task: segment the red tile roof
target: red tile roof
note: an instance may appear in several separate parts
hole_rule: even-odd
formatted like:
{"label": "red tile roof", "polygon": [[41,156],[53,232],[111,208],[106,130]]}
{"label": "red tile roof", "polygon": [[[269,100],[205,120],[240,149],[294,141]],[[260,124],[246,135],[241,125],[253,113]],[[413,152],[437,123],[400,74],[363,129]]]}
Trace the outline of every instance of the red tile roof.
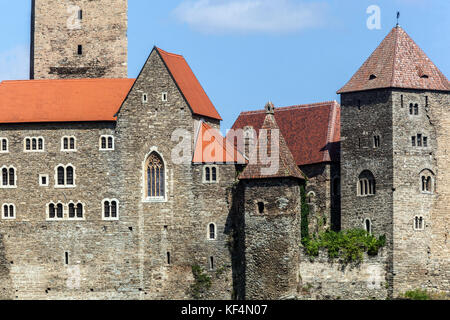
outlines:
{"label": "red tile roof", "polygon": [[[327,102],[280,108],[275,108],[275,118],[280,128],[282,134],[298,166],[326,162],[339,162],[340,132],[340,105],[335,101]],[[257,132],[262,127],[266,114],[264,110],[241,113],[233,126],[233,129],[243,129],[248,126],[253,127]]]}
{"label": "red tile roof", "polygon": [[[253,156],[250,156],[249,163],[242,172],[239,177],[240,180],[259,179],[293,177],[291,178],[305,179],[305,175],[301,172],[294,159],[278,126],[274,115],[272,111],[268,111],[265,116],[261,129],[267,130],[267,150],[260,150],[261,143],[256,143],[256,151]],[[278,153],[278,164],[274,164],[273,162],[272,156]],[[274,130],[278,130],[278,141],[271,141],[275,136]],[[270,107],[273,110],[273,105],[270,103],[266,108]],[[269,169],[274,165],[274,169]]]}
{"label": "red tile roof", "polygon": [[214,129],[206,123],[201,121],[194,140],[195,141],[193,163],[226,163],[245,164],[246,160],[242,154],[230,143],[224,138],[218,130]]}
{"label": "red tile roof", "polygon": [[75,80],[36,80],[14,81],[4,81],[0,83],[0,123],[21,123],[54,122],[115,121],[115,114],[124,100],[136,79],[77,79]]}
{"label": "red tile roof", "polygon": [[195,114],[219,120],[223,120],[222,119],[209,98],[183,56],[167,52],[161,49],[156,48],[168,69],[193,112]]}
{"label": "red tile roof", "polygon": [[401,27],[395,27],[388,35],[363,65],[343,88],[338,91],[339,94],[343,93],[360,91],[383,88],[396,88],[419,89],[445,91],[450,91],[450,85],[447,79],[420,48]]}

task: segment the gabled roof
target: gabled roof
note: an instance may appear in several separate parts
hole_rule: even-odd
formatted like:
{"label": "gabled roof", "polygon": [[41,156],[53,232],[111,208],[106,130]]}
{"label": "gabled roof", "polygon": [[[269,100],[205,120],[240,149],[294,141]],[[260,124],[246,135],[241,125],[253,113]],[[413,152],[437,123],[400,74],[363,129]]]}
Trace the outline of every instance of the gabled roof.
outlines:
{"label": "gabled roof", "polygon": [[213,128],[205,122],[201,121],[196,133],[193,159],[192,163],[224,163],[245,164],[246,160],[242,154],[229,142],[221,134],[218,130]]}
{"label": "gabled roof", "polygon": [[222,119],[209,98],[198,80],[186,61],[183,56],[167,52],[159,48],[154,47],[160,55],[180,90],[192,110],[194,114],[211,118],[213,119],[222,120]]}
{"label": "gabled roof", "polygon": [[136,79],[72,79],[70,80],[40,80],[6,81],[0,82],[0,123],[26,123],[49,122],[73,122],[96,121],[116,121],[115,115]]}
{"label": "gabled roof", "polygon": [[[297,165],[278,126],[273,113],[273,104],[269,103],[266,107],[267,112],[261,129],[267,130],[267,150],[260,150],[261,143],[256,143],[256,153],[250,157],[250,161],[238,178],[241,180],[279,178],[288,178],[286,177],[301,179],[305,179],[305,175],[301,171]],[[279,162],[278,167],[272,172],[265,171],[273,165],[271,162],[271,156],[278,153]],[[274,130],[278,130],[279,134],[279,138],[278,141],[271,141],[275,136]]]}
{"label": "gabled roof", "polygon": [[401,27],[397,26],[392,30],[368,59],[345,86],[338,91],[339,94],[367,90],[385,88],[400,88],[445,91],[450,91],[450,85],[447,79],[420,48]]}
{"label": "gabled roof", "polygon": [[[298,166],[326,162],[339,162],[340,132],[340,105],[335,101],[279,108],[275,108],[275,119],[288,146]],[[242,112],[234,124],[232,129],[243,129],[246,127],[251,127],[258,132],[262,126],[266,115],[264,110],[257,111]]]}

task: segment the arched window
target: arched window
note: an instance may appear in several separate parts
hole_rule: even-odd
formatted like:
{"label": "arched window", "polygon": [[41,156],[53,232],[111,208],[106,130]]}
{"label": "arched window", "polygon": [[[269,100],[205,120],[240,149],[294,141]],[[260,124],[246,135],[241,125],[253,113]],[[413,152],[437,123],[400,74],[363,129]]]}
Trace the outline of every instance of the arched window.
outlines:
{"label": "arched window", "polygon": [[106,220],[116,220],[118,219],[119,211],[119,204],[117,200],[113,199],[107,199],[103,200],[103,219]]}
{"label": "arched window", "polygon": [[69,217],[70,219],[74,219],[75,217],[75,205],[72,203],[70,203],[69,206]]}
{"label": "arched window", "polygon": [[1,170],[1,187],[4,188],[11,188],[16,187],[16,171],[14,167],[3,167]]}
{"label": "arched window", "polygon": [[58,219],[62,219],[63,217],[63,205],[59,203],[56,207],[56,215]]}
{"label": "arched window", "polygon": [[372,234],[372,224],[370,220],[371,219],[365,219],[364,226],[366,231],[370,234]]}
{"label": "arched window", "polygon": [[57,169],[57,177],[58,185],[63,186],[65,185],[65,171],[64,167],[60,166]]}
{"label": "arched window", "polygon": [[218,181],[218,169],[216,166],[208,165],[206,166],[204,166],[203,183],[217,183]]}
{"label": "arched window", "polygon": [[82,219],[83,217],[83,204],[79,203],[78,202],[76,209],[76,216],[78,219]]}
{"label": "arched window", "polygon": [[4,204],[2,208],[3,213],[2,218],[5,219],[15,219],[15,205],[13,204]]}
{"label": "arched window", "polygon": [[265,212],[265,206],[264,202],[258,202],[257,205],[257,209],[259,214],[264,214]]}
{"label": "arched window", "polygon": [[357,188],[357,192],[358,196],[368,196],[375,195],[376,193],[376,183],[375,179],[373,175],[370,171],[366,170],[361,173],[359,177]]}
{"label": "arched window", "polygon": [[147,183],[146,190],[146,194],[147,198],[160,199],[165,198],[165,167],[162,159],[156,152],[151,153],[146,162],[146,179]]}
{"label": "arched window", "polygon": [[422,171],[420,175],[421,188],[421,192],[430,194],[434,193],[434,175],[432,171],[427,169],[426,169]]}
{"label": "arched window", "polygon": [[110,135],[102,135],[100,138],[100,150],[106,151],[110,150],[108,151],[114,150],[114,137]]}
{"label": "arched window", "polygon": [[375,135],[374,138],[374,148],[379,148],[381,145],[381,137],[379,135]]}
{"label": "arched window", "polygon": [[56,213],[55,204],[51,203],[53,204],[49,204],[49,218],[52,219],[56,218]]}
{"label": "arched window", "polygon": [[414,219],[414,230],[419,230],[417,231],[424,230],[425,226],[424,219],[422,216],[416,216]]}
{"label": "arched window", "polygon": [[75,170],[73,166],[69,164],[69,165],[65,166],[63,165],[59,165],[56,169],[56,175],[55,180],[57,184],[56,186],[59,187],[69,187],[71,188],[75,186]]}
{"label": "arched window", "polygon": [[208,232],[208,239],[211,240],[216,240],[216,227],[214,223],[210,223],[209,225]]}

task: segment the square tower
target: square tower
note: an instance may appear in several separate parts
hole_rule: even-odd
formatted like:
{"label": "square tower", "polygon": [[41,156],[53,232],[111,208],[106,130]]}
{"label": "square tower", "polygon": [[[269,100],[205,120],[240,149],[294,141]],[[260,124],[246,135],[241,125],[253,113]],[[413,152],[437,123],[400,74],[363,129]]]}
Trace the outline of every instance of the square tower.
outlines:
{"label": "square tower", "polygon": [[363,228],[377,235],[386,235],[388,255],[388,281],[392,295],[396,296],[406,291],[420,288],[448,292],[450,288],[448,279],[450,270],[447,262],[450,256],[448,241],[449,219],[450,184],[448,179],[450,164],[446,151],[450,136],[450,127],[448,123],[450,112],[448,108],[450,87],[448,80],[401,27],[396,26],[347,84],[338,92],[341,96],[342,141],[341,147],[342,211],[342,228]]}
{"label": "square tower", "polygon": [[96,1],[86,0],[71,1],[67,0],[32,0],[31,34],[30,79],[59,79],[82,78],[127,78],[127,0],[100,0]]}

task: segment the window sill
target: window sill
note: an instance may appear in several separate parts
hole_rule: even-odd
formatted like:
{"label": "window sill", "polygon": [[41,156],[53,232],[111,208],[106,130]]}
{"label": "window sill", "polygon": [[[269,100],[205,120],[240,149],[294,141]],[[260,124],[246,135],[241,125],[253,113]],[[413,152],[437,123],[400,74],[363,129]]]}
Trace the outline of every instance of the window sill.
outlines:
{"label": "window sill", "polygon": [[103,217],[102,220],[105,221],[118,221],[121,219],[117,218],[107,218]]}
{"label": "window sill", "polygon": [[17,189],[17,186],[1,186],[0,189]]}
{"label": "window sill", "polygon": [[76,185],[72,186],[67,186],[55,185],[54,188],[57,189],[72,189],[76,188]]}
{"label": "window sill", "polygon": [[167,202],[167,199],[164,197],[160,197],[154,198],[148,197],[143,200],[144,203],[163,203]]}
{"label": "window sill", "polygon": [[115,151],[115,149],[99,149],[99,151]]}

